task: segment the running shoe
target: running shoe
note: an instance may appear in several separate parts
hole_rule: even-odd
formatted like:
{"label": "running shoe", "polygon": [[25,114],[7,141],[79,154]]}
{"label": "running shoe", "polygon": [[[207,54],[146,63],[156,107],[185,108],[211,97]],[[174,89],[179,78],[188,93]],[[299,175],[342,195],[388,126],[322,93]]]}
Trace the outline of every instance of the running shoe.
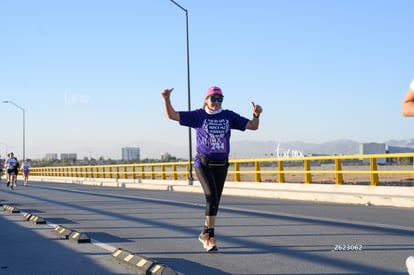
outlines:
{"label": "running shoe", "polygon": [[406,260],[406,265],[409,275],[414,275],[414,256],[409,256]]}
{"label": "running shoe", "polygon": [[201,243],[202,243],[204,249],[208,252],[217,252],[218,250],[217,246],[216,245],[216,239],[213,237],[209,238],[209,234],[207,233],[201,233],[198,238]]}

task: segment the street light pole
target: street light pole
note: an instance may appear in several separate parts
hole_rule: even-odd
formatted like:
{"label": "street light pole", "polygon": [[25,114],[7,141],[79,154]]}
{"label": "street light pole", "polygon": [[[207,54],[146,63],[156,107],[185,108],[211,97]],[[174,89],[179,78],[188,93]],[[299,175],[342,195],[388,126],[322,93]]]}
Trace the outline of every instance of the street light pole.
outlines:
{"label": "street light pole", "polygon": [[22,107],[18,105],[12,101],[3,101],[3,103],[9,103],[22,110],[23,118],[23,162],[26,158],[25,151],[25,109]]}
{"label": "street light pole", "polygon": [[[5,153],[5,158],[7,158],[7,154],[9,153],[9,148],[13,148],[13,147],[8,145],[4,143],[0,143],[1,144],[5,146],[5,150],[6,154]],[[1,166],[0,169],[1,171]]]}
{"label": "street light pole", "polygon": [[[188,11],[175,1],[173,0],[169,0],[173,3],[178,7],[185,12],[186,18],[186,35],[187,55],[187,80],[188,100],[188,111],[191,111],[190,88],[190,72],[189,51],[189,38],[188,17]],[[193,181],[192,164],[192,138],[191,129],[190,127],[188,128],[189,134],[189,177],[188,182],[189,180],[189,185],[193,185]]]}

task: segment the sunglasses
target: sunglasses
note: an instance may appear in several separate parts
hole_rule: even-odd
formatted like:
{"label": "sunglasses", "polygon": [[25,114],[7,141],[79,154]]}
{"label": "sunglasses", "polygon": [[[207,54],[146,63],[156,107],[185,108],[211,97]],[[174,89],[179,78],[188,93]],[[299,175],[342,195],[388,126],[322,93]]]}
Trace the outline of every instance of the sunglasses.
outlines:
{"label": "sunglasses", "polygon": [[210,100],[212,103],[217,102],[221,102],[219,103],[223,102],[223,97],[210,97]]}

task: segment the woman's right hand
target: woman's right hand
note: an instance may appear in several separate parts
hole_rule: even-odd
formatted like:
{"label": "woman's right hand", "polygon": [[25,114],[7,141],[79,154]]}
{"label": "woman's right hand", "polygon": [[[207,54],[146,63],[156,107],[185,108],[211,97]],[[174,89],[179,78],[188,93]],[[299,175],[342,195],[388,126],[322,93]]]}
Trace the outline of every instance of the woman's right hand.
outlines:
{"label": "woman's right hand", "polygon": [[169,89],[164,89],[161,94],[165,100],[166,99],[169,98],[171,93],[174,89],[175,88],[171,88]]}
{"label": "woman's right hand", "polygon": [[176,112],[171,103],[170,96],[171,92],[175,89],[173,88],[169,88],[171,89],[164,89],[161,94],[163,96],[164,100],[167,117],[173,120],[178,121],[180,120],[180,116],[179,112]]}

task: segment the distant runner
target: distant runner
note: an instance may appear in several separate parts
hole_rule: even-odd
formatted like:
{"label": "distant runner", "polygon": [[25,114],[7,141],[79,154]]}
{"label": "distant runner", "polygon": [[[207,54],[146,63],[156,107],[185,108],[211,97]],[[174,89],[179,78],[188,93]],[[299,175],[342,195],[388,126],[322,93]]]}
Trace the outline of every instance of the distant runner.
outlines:
{"label": "distant runner", "polygon": [[22,166],[22,170],[24,177],[24,185],[26,186],[27,182],[28,184],[28,179],[30,171],[30,165],[31,167],[29,160],[27,159],[25,160],[24,161],[24,162]]}
{"label": "distant runner", "polygon": [[17,160],[14,156],[14,153],[10,153],[9,156],[9,158],[7,159],[5,164],[7,176],[7,186],[10,187],[10,190],[14,190],[13,189],[16,185],[17,178],[17,174],[16,172],[18,164]]}

